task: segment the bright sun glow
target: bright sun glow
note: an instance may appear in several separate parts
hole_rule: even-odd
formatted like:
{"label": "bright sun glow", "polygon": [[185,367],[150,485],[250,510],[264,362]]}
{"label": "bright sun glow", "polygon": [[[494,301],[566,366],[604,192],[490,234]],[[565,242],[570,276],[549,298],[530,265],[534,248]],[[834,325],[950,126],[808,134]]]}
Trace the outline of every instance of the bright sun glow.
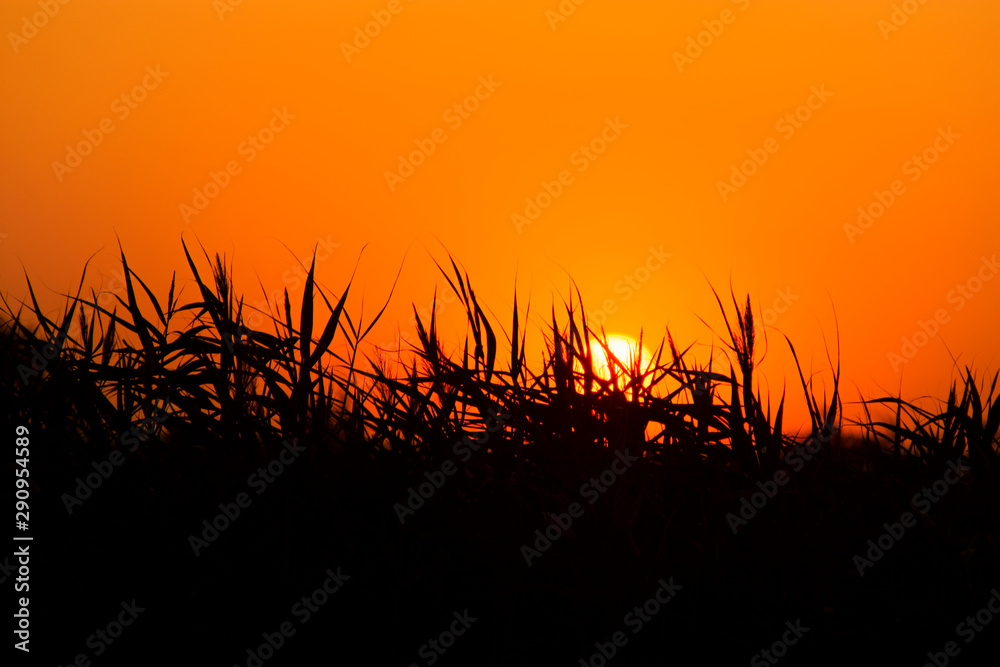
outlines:
{"label": "bright sun glow", "polygon": [[[616,334],[608,336],[607,344],[612,356],[628,369],[633,366],[637,357],[641,365],[640,370],[645,371],[650,364],[651,356],[644,346],[640,349],[639,343],[631,337]],[[608,358],[603,347],[599,341],[591,338],[590,345],[594,374],[605,380],[611,380],[612,376]],[[618,388],[624,390],[627,384],[627,373],[616,363],[612,363],[618,377],[617,384]],[[582,364],[575,362],[577,372],[583,372]],[[645,378],[644,385],[648,386],[651,379]]]}

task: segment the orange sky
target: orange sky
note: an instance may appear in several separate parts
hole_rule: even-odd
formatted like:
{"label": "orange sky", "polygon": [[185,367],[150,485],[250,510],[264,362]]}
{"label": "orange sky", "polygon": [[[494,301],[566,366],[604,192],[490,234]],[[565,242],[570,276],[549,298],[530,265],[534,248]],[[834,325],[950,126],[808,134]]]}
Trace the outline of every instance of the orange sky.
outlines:
{"label": "orange sky", "polygon": [[[789,335],[807,364],[824,368],[823,334],[834,347],[836,309],[847,400],[902,386],[904,395],[943,394],[952,371],[948,349],[964,363],[995,371],[1000,285],[992,259],[1000,250],[996,181],[1000,4],[987,0],[905,2],[843,0],[631,3],[535,1],[265,2],[261,1],[83,2],[3,2],[3,146],[0,162],[0,290],[16,299],[27,298],[22,265],[55,311],[62,302],[50,293],[74,290],[85,261],[93,253],[91,286],[117,287],[117,232],[133,267],[164,298],[172,269],[187,280],[180,237],[236,258],[237,277],[252,303],[261,298],[258,283],[302,297],[292,254],[305,258],[321,240],[318,276],[335,291],[345,284],[365,243],[350,312],[371,317],[381,305],[401,264],[404,273],[386,320],[406,322],[411,304],[428,305],[446,248],[466,266],[480,296],[509,325],[515,275],[522,308],[531,296],[536,325],[575,277],[594,318],[607,302],[607,330],[659,337],[668,323],[679,345],[713,340],[696,315],[721,325],[709,284],[752,295],[766,321]],[[773,335],[765,373],[777,393],[784,378],[794,387],[785,347]],[[455,342],[464,332],[455,302],[442,307],[443,338]],[[386,328],[374,331],[375,343],[391,338]],[[859,207],[875,216],[858,226]]]}

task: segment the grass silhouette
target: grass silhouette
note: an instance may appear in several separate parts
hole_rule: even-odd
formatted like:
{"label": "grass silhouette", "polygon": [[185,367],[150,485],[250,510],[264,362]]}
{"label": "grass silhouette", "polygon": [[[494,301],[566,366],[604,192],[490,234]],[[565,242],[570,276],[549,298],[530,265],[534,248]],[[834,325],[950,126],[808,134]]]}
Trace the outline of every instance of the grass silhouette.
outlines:
{"label": "grass silhouette", "polygon": [[[386,307],[370,323],[354,322],[345,307],[351,283],[336,298],[317,286],[312,263],[296,318],[288,297],[266,316],[270,331],[245,328],[248,313],[223,258],[206,256],[210,279],[183,246],[198,294],[183,302],[173,277],[163,304],[121,256],[126,292],[109,310],[97,298],[71,294],[61,321],[46,319],[28,280],[30,303],[14,306],[4,297],[0,392],[10,427],[27,425],[32,437],[32,504],[46,539],[42,622],[61,629],[42,649],[67,664],[120,601],[135,598],[150,611],[101,661],[175,661],[201,644],[204,659],[238,664],[285,620],[296,601],[319,586],[327,569],[340,566],[351,578],[266,664],[302,664],[319,650],[336,660],[360,650],[374,664],[419,664],[418,649],[465,608],[480,620],[444,656],[454,664],[579,664],[620,628],[624,614],[650,597],[659,579],[672,577],[685,588],[615,659],[618,664],[652,664],[689,655],[745,660],[779,636],[784,622],[802,618],[813,631],[795,651],[802,664],[920,660],[948,640],[956,623],[979,607],[1000,576],[1000,409],[994,377],[982,384],[969,368],[936,413],[894,396],[866,400],[855,437],[844,433],[839,367],[833,369],[832,396],[819,398],[799,365],[799,383],[810,414],[811,432],[798,436],[783,431],[784,395],[773,414],[754,388],[757,342],[750,298],[729,308],[715,295],[726,326],[729,368],[700,365],[667,334],[646,365],[613,360],[610,380],[593,373],[591,339],[608,349],[606,336],[588,326],[580,297],[550,312],[545,355],[536,370],[526,357],[527,319],[514,304],[509,331],[486,316],[468,277],[453,260],[440,270],[466,311],[468,326],[462,354],[450,359],[440,347],[435,316],[415,319],[419,345],[390,361],[362,345]],[[862,577],[852,560],[957,459],[967,473]],[[529,567],[520,550],[581,498],[581,485],[597,479],[626,451],[637,458]],[[242,492],[253,501],[206,545],[194,550],[191,539]],[[737,531],[728,518],[778,474],[788,481]],[[248,480],[281,458],[291,442],[304,451],[261,488]],[[123,460],[86,495],[75,490],[117,451]],[[445,480],[415,509],[405,504],[412,491],[432,479]],[[821,444],[799,470],[789,465],[806,442]],[[893,407],[894,421],[876,420],[874,408]],[[997,645],[984,637],[968,651]]]}

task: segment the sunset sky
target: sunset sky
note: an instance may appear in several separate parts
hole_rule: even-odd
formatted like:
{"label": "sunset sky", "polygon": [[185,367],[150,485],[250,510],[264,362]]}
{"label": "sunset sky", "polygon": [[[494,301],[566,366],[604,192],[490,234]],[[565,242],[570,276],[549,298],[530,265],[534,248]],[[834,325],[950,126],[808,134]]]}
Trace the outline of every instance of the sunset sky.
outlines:
{"label": "sunset sky", "polygon": [[[782,332],[790,337],[807,367],[827,369],[825,342],[836,356],[837,318],[846,401],[882,393],[944,396],[953,374],[953,358],[991,376],[998,366],[1000,155],[1000,4],[992,0],[861,0],[608,2],[603,0],[357,1],[176,0],[164,2],[7,1],[2,4],[3,151],[0,155],[0,289],[9,300],[27,299],[25,270],[54,317],[92,254],[87,285],[123,293],[116,233],[135,272],[164,300],[172,270],[195,298],[180,239],[235,261],[237,283],[253,306],[264,299],[258,283],[299,303],[303,287],[298,261],[318,246],[317,273],[321,283],[338,295],[358,266],[348,311],[369,320],[381,307],[401,266],[402,276],[374,343],[390,343],[397,322],[410,337],[409,315],[447,287],[432,260],[445,263],[449,252],[467,269],[479,297],[509,330],[515,285],[521,310],[532,300],[529,342],[537,351],[551,304],[568,297],[575,278],[592,318],[611,332],[660,340],[668,324],[677,344],[706,362],[715,331],[723,326],[710,284],[728,299],[730,284],[741,302],[748,291],[768,330],[770,352],[762,370],[776,402],[786,381],[799,419],[804,408]],[[453,347],[464,335],[464,314],[454,301],[440,305],[442,339]]]}

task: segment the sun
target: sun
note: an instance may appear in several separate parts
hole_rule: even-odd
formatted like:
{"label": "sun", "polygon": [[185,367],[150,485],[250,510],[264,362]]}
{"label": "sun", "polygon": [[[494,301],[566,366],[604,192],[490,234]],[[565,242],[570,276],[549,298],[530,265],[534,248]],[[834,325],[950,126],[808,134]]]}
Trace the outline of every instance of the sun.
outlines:
{"label": "sun", "polygon": [[[638,360],[640,373],[649,367],[651,360],[651,356],[644,346],[640,346],[638,341],[628,336],[619,334],[612,334],[607,337],[607,346],[613,358],[610,363],[604,347],[598,339],[594,338],[590,339],[590,348],[594,375],[604,380],[612,380],[612,370],[617,377],[616,386],[624,392],[628,383],[628,369],[633,368]],[[576,360],[573,365],[578,373],[583,373],[583,364]],[[647,377],[644,381],[644,386],[648,386],[651,378]],[[582,391],[582,382],[577,381],[578,389]]]}

